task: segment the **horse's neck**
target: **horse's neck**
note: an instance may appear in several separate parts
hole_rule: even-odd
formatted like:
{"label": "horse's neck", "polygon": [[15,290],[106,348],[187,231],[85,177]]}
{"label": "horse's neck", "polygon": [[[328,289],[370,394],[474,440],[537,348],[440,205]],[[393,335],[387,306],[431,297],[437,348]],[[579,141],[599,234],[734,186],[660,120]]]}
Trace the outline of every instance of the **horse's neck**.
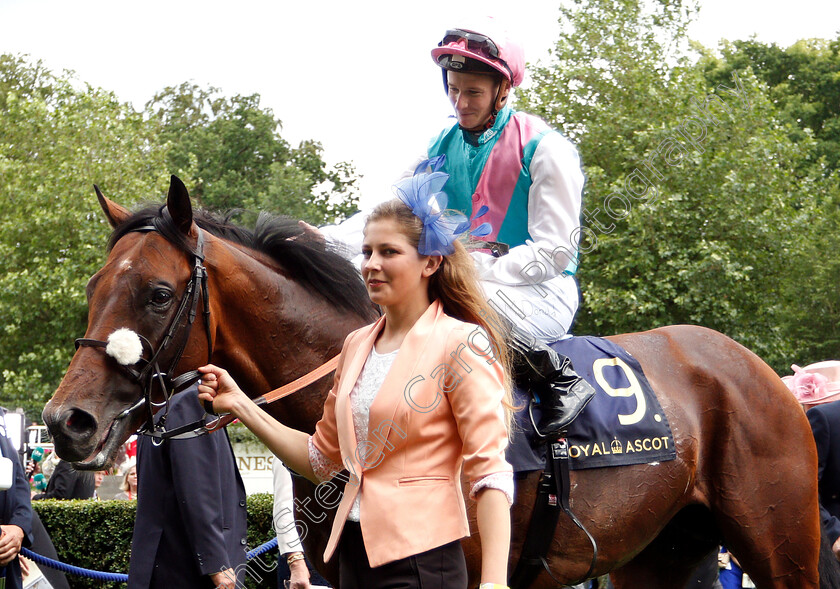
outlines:
{"label": "horse's neck", "polygon": [[[318,295],[308,292],[303,286],[273,269],[267,260],[252,256],[234,247],[227,247],[224,260],[218,260],[208,273],[212,281],[210,295],[215,333],[213,361],[227,369],[249,394],[261,395],[312,370],[339,352],[346,335],[370,321],[339,309]],[[212,263],[208,255],[208,266]]]}

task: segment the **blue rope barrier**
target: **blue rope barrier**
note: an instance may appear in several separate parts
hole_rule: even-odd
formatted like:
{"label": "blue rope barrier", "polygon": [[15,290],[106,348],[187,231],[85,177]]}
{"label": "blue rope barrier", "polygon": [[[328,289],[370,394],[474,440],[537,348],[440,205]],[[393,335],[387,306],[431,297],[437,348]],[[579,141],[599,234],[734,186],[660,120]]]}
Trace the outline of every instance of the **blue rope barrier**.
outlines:
{"label": "blue rope barrier", "polygon": [[26,548],[21,548],[21,554],[39,564],[65,572],[79,576],[91,578],[98,580],[120,582],[126,583],[128,579],[128,574],[101,572],[82,568],[48,558],[33,552]]}
{"label": "blue rope barrier", "polygon": [[277,548],[278,544],[277,536],[262,545],[248,552],[246,556],[248,560],[252,559],[265,553]]}
{"label": "blue rope barrier", "polygon": [[[86,569],[51,559],[33,552],[26,548],[21,548],[21,554],[38,564],[59,570],[66,573],[98,580],[126,583],[129,575],[120,573],[111,573]],[[277,548],[278,542],[276,536],[269,541],[247,553],[247,559],[249,560],[266,553]]]}

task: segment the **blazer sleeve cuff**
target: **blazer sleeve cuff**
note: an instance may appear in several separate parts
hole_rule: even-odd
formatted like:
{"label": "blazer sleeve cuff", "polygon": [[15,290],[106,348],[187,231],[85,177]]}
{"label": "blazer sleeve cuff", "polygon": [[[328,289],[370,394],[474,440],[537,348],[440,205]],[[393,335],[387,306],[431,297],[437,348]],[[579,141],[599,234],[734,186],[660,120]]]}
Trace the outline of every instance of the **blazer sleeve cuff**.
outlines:
{"label": "blazer sleeve cuff", "polygon": [[477,493],[483,489],[490,488],[498,490],[504,493],[507,499],[509,506],[512,506],[514,499],[514,481],[512,472],[499,472],[490,474],[471,482],[469,495],[470,499],[475,500]]}

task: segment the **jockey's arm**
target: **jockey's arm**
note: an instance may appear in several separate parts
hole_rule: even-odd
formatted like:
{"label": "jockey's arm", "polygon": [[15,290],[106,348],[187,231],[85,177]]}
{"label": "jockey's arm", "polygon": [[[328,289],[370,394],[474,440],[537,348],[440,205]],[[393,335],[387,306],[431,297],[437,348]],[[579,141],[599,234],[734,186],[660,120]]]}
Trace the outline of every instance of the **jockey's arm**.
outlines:
{"label": "jockey's arm", "polygon": [[584,183],[579,157],[574,146],[559,133],[550,133],[543,138],[534,154],[529,170],[532,180],[528,201],[528,230],[532,239],[523,244],[511,248],[505,256],[497,257],[481,252],[473,252],[481,280],[516,286],[540,283],[560,275],[576,260],[577,246],[580,236],[581,195]]}

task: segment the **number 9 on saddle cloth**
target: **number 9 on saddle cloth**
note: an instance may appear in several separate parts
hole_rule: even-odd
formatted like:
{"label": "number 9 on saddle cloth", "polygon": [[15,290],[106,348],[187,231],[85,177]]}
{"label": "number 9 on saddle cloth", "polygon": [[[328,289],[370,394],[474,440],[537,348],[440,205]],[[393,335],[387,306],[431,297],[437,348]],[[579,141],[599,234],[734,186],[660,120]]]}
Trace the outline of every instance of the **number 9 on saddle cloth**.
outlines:
{"label": "number 9 on saddle cloth", "polygon": [[[620,346],[606,339],[589,336],[568,337],[551,344],[550,348],[575,366],[577,374],[593,390],[575,415],[580,417],[566,421],[562,434],[568,441],[570,469],[580,469],[667,461],[675,459],[676,453],[669,423],[638,362]],[[515,472],[542,470],[545,464],[546,441],[554,441],[560,432],[546,436],[538,429],[545,421],[544,411],[545,401],[530,404],[531,394],[520,386],[529,382],[517,377],[514,404],[526,407],[516,413],[514,430],[507,457]]]}

